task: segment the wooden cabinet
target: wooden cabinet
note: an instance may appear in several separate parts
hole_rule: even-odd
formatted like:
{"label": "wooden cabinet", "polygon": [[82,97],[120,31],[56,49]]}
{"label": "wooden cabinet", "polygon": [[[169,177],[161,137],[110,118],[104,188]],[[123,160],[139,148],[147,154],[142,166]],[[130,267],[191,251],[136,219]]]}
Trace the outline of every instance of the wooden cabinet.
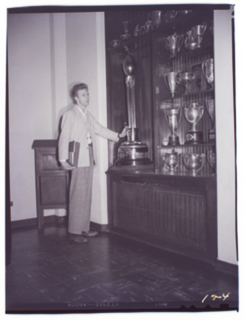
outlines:
{"label": "wooden cabinet", "polygon": [[36,202],[37,210],[38,228],[40,229],[43,225],[43,219],[44,209],[67,208],[68,204],[69,173],[61,168],[58,162],[57,155],[57,140],[34,140],[32,147],[35,151],[35,169],[36,191]]}
{"label": "wooden cabinet", "polygon": [[164,176],[153,173],[131,173],[115,168],[108,171],[109,216],[109,222],[110,230],[148,244],[163,248],[169,251],[201,260],[214,265],[217,255],[217,242],[216,231],[217,227],[216,210],[216,185],[215,180],[211,178],[168,176]]}
{"label": "wooden cabinet", "polygon": [[[109,219],[110,230],[162,247],[168,250],[193,257],[213,264],[217,256],[216,165],[214,67],[215,67],[213,37],[213,10],[209,8],[185,10],[161,6],[162,11],[149,12],[145,6],[143,10],[133,11],[106,12],[105,17],[107,56],[107,77],[108,119],[109,127],[119,131],[124,122],[127,122],[127,104],[125,78],[123,71],[123,61],[129,52],[134,58],[136,63],[135,80],[136,122],[139,129],[140,140],[148,145],[150,158],[154,167],[145,169],[127,166],[120,168],[114,165],[117,158],[117,147],[113,150],[109,150],[111,167],[108,171]],[[194,79],[188,83],[184,81],[186,74]],[[157,21],[153,18],[155,13],[160,13],[161,19]],[[125,28],[125,21],[129,21],[130,29]]]}

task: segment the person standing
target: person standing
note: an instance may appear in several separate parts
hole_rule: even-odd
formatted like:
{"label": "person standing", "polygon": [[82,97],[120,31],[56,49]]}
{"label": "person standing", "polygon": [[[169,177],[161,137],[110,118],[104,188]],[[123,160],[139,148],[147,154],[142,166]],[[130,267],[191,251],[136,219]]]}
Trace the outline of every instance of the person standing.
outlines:
{"label": "person standing", "polygon": [[[64,170],[71,170],[71,177],[69,193],[68,231],[71,240],[79,243],[83,243],[87,242],[86,237],[96,236],[99,233],[90,230],[90,221],[92,194],[92,189],[93,169],[97,162],[95,134],[112,141],[117,141],[121,138],[126,136],[127,130],[125,126],[121,133],[115,132],[99,124],[87,109],[89,102],[89,92],[88,85],[84,83],[80,83],[73,86],[71,91],[71,95],[74,104],[72,108],[64,113],[61,124],[61,131],[58,144],[58,154],[60,162]],[[69,155],[69,142],[78,142],[80,145],[78,156],[78,163],[77,167],[71,166],[68,161]]]}

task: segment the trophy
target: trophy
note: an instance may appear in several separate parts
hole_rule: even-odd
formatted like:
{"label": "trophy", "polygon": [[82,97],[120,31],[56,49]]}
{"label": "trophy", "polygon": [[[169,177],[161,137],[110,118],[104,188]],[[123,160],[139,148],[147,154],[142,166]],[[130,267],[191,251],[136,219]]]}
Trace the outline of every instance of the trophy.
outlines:
{"label": "trophy", "polygon": [[169,72],[165,74],[164,75],[165,82],[172,95],[173,98],[174,96],[174,94],[178,84],[177,79],[178,72],[176,71],[171,71],[173,72]]}
{"label": "trophy", "polygon": [[178,153],[173,151],[172,149],[172,153],[165,153],[163,156],[163,160],[166,167],[171,174],[173,174],[177,171],[178,163]]}
{"label": "trophy", "polygon": [[213,89],[214,76],[213,63],[213,58],[205,60],[202,64],[202,70],[205,77],[208,83],[209,84],[210,84]]}
{"label": "trophy", "polygon": [[193,102],[188,105],[184,108],[184,112],[186,120],[191,124],[192,124],[192,129],[187,132],[186,136],[186,140],[185,144],[191,144],[202,143],[203,141],[203,133],[195,128],[197,124],[201,119],[204,113],[204,108],[202,104],[197,102]]}
{"label": "trophy", "polygon": [[179,125],[181,118],[182,110],[180,106],[176,108],[175,107],[164,109],[165,115],[165,117],[171,132],[171,136],[170,134],[169,139],[168,145],[180,145],[179,138],[176,133],[176,131]]}
{"label": "trophy", "polygon": [[205,105],[208,113],[210,117],[213,124],[213,128],[209,131],[208,135],[209,141],[214,141],[215,139],[215,103],[214,99],[209,99],[205,100]]}
{"label": "trophy", "polygon": [[177,35],[175,32],[174,34],[167,37],[165,37],[161,40],[163,40],[168,51],[170,51],[171,55],[171,57],[173,57],[179,52],[184,40],[184,36],[182,35]]}
{"label": "trophy", "polygon": [[190,31],[186,32],[185,44],[185,48],[190,49],[188,50],[193,50],[197,48],[198,47],[198,43],[196,37],[195,39],[192,33],[192,30],[188,30]]}
{"label": "trophy", "polygon": [[206,30],[207,26],[208,25],[205,24],[201,25],[197,25],[191,28],[193,29],[191,29],[193,37],[197,40],[197,47],[200,48],[201,46],[202,38]]}
{"label": "trophy", "polygon": [[152,163],[150,159],[147,157],[148,153],[148,147],[146,143],[140,141],[138,137],[138,129],[136,126],[136,115],[135,92],[135,78],[134,74],[136,65],[133,57],[129,52],[123,63],[123,69],[126,76],[125,83],[126,81],[128,116],[128,123],[129,127],[127,131],[127,141],[121,144],[118,149],[118,158],[116,161],[116,166],[135,166],[148,165]]}
{"label": "trophy", "polygon": [[181,85],[183,84],[185,87],[185,94],[188,94],[189,92],[189,84],[190,86],[191,82],[193,82],[195,78],[195,74],[194,73],[186,72],[180,72],[177,77],[177,82]]}
{"label": "trophy", "polygon": [[155,27],[159,27],[161,23],[162,19],[162,12],[158,10],[154,10],[156,11],[152,11],[148,16],[148,19],[151,20],[152,20],[152,25],[153,29]]}
{"label": "trophy", "polygon": [[183,156],[183,160],[184,164],[188,171],[191,171],[192,175],[194,175],[194,176],[199,172],[200,172],[204,165],[205,159],[205,154],[199,154],[193,153],[195,154],[184,154]]}
{"label": "trophy", "polygon": [[215,151],[211,149],[212,150],[207,150],[207,161],[211,167],[212,169],[212,175],[215,175],[216,163],[216,156]]}

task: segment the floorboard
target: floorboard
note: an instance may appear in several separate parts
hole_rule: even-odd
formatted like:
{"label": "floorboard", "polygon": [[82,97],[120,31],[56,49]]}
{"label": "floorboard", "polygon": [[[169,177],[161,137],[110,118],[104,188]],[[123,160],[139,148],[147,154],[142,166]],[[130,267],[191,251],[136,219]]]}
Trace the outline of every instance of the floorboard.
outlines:
{"label": "floorboard", "polygon": [[49,224],[41,232],[32,227],[14,230],[12,234],[12,249],[11,262],[6,268],[6,312],[65,312],[69,310],[73,312],[91,312],[126,310],[170,310],[174,308],[189,308],[193,306],[197,308],[232,308],[237,309],[238,305],[238,282],[236,277],[218,272],[212,267],[199,262],[166,252],[107,232],[101,233],[96,237],[92,238],[85,244],[72,243],[68,238],[66,225]]}

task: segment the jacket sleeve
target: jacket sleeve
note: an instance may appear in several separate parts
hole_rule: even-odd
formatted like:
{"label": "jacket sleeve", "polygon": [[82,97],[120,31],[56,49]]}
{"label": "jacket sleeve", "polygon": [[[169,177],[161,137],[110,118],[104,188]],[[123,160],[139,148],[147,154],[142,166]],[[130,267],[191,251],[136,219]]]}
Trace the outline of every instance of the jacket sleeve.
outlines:
{"label": "jacket sleeve", "polygon": [[72,114],[69,112],[65,112],[62,118],[61,127],[61,133],[59,138],[58,147],[58,153],[59,161],[66,160],[67,160],[69,156],[68,151],[69,153],[68,148],[70,140],[71,131],[72,125]]}
{"label": "jacket sleeve", "polygon": [[92,115],[91,116],[93,123],[95,133],[100,136],[109,140],[116,141],[118,141],[119,140],[118,133],[107,128],[103,126],[98,122],[95,119]]}

